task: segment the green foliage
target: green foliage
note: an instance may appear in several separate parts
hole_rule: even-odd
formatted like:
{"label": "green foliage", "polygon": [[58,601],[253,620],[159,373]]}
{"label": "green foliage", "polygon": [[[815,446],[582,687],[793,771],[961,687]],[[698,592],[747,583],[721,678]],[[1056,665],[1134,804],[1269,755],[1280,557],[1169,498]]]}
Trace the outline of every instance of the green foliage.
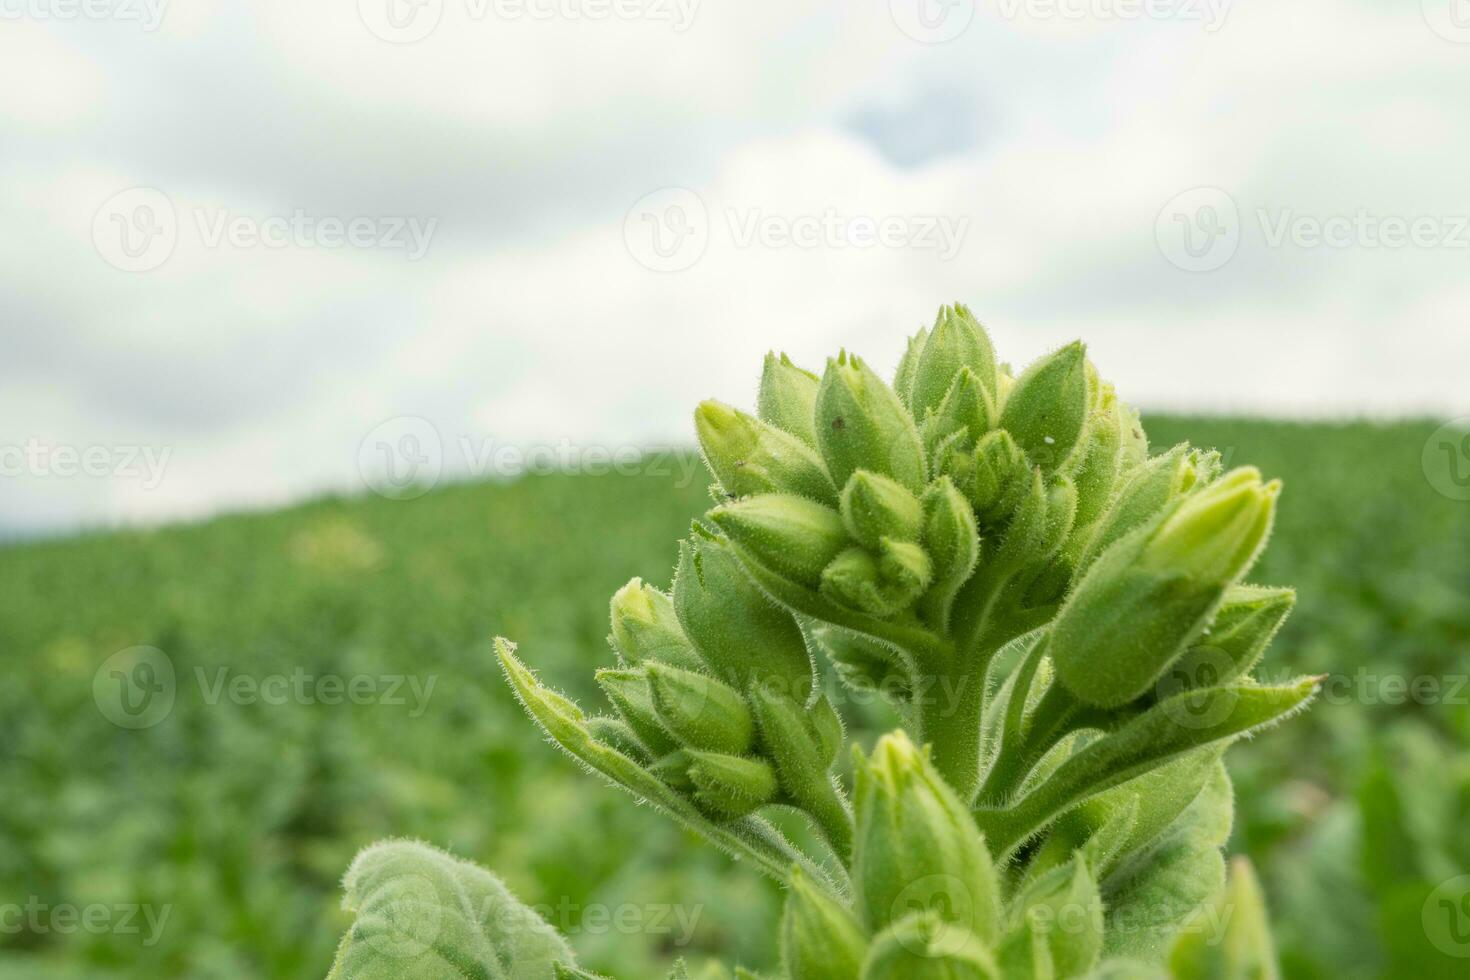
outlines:
{"label": "green foliage", "polygon": [[489,872],[420,843],[390,841],[368,847],[354,860],[344,879],[344,906],[356,919],[343,939],[328,980],[394,980],[405,976],[429,980],[461,980],[472,977],[487,980],[552,980],[554,964],[571,960],[571,950],[551,927],[511,895],[502,882]]}

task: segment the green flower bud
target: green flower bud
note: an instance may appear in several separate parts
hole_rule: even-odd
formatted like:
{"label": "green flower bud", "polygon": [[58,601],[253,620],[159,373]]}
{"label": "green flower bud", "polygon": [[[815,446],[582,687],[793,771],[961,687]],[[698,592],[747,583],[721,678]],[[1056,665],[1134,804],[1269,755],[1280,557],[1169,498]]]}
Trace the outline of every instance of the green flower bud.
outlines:
{"label": "green flower bud", "polygon": [[606,745],[641,763],[647,763],[651,758],[647,749],[639,740],[631,728],[622,719],[605,716],[594,716],[587,719],[587,729],[590,736],[599,743]]}
{"label": "green flower bud", "polygon": [[963,439],[960,445],[971,446],[996,424],[996,413],[991,397],[969,368],[961,368],[941,403],[924,418],[921,432],[926,448],[932,453],[951,436],[962,433]]}
{"label": "green flower bud", "polygon": [[817,445],[815,433],[815,404],[819,381],[816,375],[794,365],[785,353],[777,355],[773,352],[766,355],[757,402],[757,415],[761,420],[798,438],[814,449]]}
{"label": "green flower bud", "polygon": [[1110,501],[1122,470],[1125,411],[1118,401],[1111,385],[1103,384],[1100,389],[1099,405],[1094,409],[1088,429],[1088,444],[1075,477],[1078,494],[1076,527],[1079,531],[1090,527],[1099,517]]}
{"label": "green flower bud", "polygon": [[857,980],[867,949],[867,939],[851,913],[810,882],[799,868],[793,870],[781,922],[781,958],[788,980]]}
{"label": "green flower bud", "polygon": [[829,362],[819,388],[816,406],[817,442],[835,484],[843,486],[857,469],[865,469],[889,476],[916,494],[921,492],[926,482],[926,463],[916,426],[893,390],[886,386],[859,357],[845,353]]}
{"label": "green flower bud", "polygon": [[1262,484],[1258,472],[1245,468],[1183,500],[1154,525],[1128,535],[1097,558],[1064,605],[1053,626],[1049,651],[1061,682],[1084,703],[1115,709],[1146,692],[1197,636],[1213,616],[1229,586],[1244,573],[1263,544],[1271,524],[1278,484]]}
{"label": "green flower bud", "polygon": [[923,600],[923,610],[926,620],[937,629],[946,630],[951,606],[961,586],[969,579],[977,564],[979,553],[979,541],[975,515],[970,505],[948,478],[942,477],[927,489],[923,502],[925,513],[923,540],[925,548],[933,564],[933,584]]}
{"label": "green flower bud", "polygon": [[941,307],[934,326],[920,348],[914,365],[911,388],[907,402],[915,419],[923,420],[930,409],[937,409],[945,398],[961,369],[967,369],[978,384],[984,400],[993,403],[997,372],[995,351],[983,328],[966,307],[957,304],[952,307]]}
{"label": "green flower bud", "polygon": [[1178,572],[1196,580],[1231,582],[1243,575],[1254,562],[1265,542],[1273,522],[1275,501],[1280,489],[1279,481],[1263,484],[1258,470],[1244,466],[1183,501],[1151,536],[1140,558],[1144,569]]}
{"label": "green flower bud", "polygon": [[1165,453],[1151,459],[1127,475],[1107,510],[1101,517],[1079,561],[1079,568],[1084,569],[1106,548],[1132,530],[1148,522],[1171,502],[1214,479],[1218,472],[1219,454],[1190,448],[1187,444],[1180,444]]}
{"label": "green flower bud", "polygon": [[721,504],[709,512],[708,518],[755,560],[778,574],[800,584],[815,588],[824,569],[850,542],[839,512],[814,501],[786,494],[765,494]]}
{"label": "green flower bud", "polygon": [[918,911],[934,911],[990,942],[998,935],[998,885],[992,861],[967,806],[935,770],[926,751],[919,751],[901,731],[882,736],[869,759],[855,751],[857,831],[852,868],[860,920],[875,931]]}
{"label": "green flower bud", "polygon": [[836,500],[836,491],[816,451],[798,438],[719,402],[711,400],[701,403],[695,414],[696,429],[708,468],[729,495],[738,496],[771,493],[790,493],[830,503]]}
{"label": "green flower bud", "polygon": [[747,752],[753,744],[754,722],[742,696],[732,687],[706,675],[659,664],[648,664],[647,673],[652,703],[665,729],[686,746],[737,755]]}
{"label": "green flower bud", "polygon": [[689,769],[693,761],[688,750],[679,749],[663,755],[649,767],[649,771],[668,786],[683,792],[692,792],[695,788],[692,780],[689,776]]}
{"label": "green flower bud", "polygon": [[709,815],[722,819],[735,819],[747,815],[776,796],[778,785],[775,773],[766,761],[738,756],[697,750],[687,750],[690,761],[688,774],[695,787],[693,798]]}
{"label": "green flower bud", "polygon": [[1020,501],[1022,495],[1029,489],[1033,468],[1009,431],[1000,430],[989,433],[980,440],[975,451],[974,487],[970,497],[983,524],[994,525],[1003,520]]}
{"label": "green flower bud", "polygon": [[618,669],[603,668],[595,672],[595,679],[619,714],[639,740],[655,757],[678,748],[678,743],[664,728],[654,708],[648,687],[646,674],[642,668]]}
{"label": "green flower bud", "polygon": [[636,665],[648,660],[658,660],[693,670],[702,666],[697,653],[681,628],[669,597],[635,577],[616,593],[611,600],[611,639],[616,649],[628,663]]}
{"label": "green flower bud", "polygon": [[769,691],[758,686],[751,689],[751,701],[758,723],[763,754],[772,764],[785,795],[798,806],[812,814],[836,851],[845,856],[851,844],[851,817],[832,780],[830,769],[842,737],[840,720],[825,697],[819,698],[812,711],[807,711],[796,701],[777,691]]}
{"label": "green flower bud", "polygon": [[1137,410],[1130,407],[1123,407],[1122,412],[1122,435],[1121,472],[1125,473],[1146,462],[1149,457],[1149,446],[1147,437]]}
{"label": "green flower bud", "polygon": [[918,543],[885,537],[879,541],[879,571],[891,594],[905,606],[928,588],[933,576],[932,560]]}
{"label": "green flower bud", "polygon": [[1001,974],[987,945],[964,927],[935,914],[911,915],[874,937],[859,980],[1000,980]]}
{"label": "green flower bud", "polygon": [[843,522],[851,537],[870,549],[877,549],[880,538],[891,537],[903,540],[918,540],[924,513],[919,498],[890,478],[864,470],[857,470],[848,481],[841,493],[840,508]]}
{"label": "green flower bud", "polygon": [[1082,440],[1086,426],[1089,404],[1085,349],[1081,342],[1074,342],[1032,364],[1017,380],[1007,398],[1001,414],[1001,426],[1012,434],[1017,444],[1033,463],[1049,473],[1061,468]]}
{"label": "green flower bud", "polygon": [[747,575],[728,542],[697,534],[681,544],[673,592],[674,605],[683,628],[712,672],[740,691],[755,683],[778,685],[800,701],[811,691],[813,667],[800,630],[792,616],[771,602]]}
{"label": "green flower bud", "polygon": [[823,572],[820,589],[823,595],[849,608],[882,617],[898,612],[898,603],[885,595],[880,576],[877,558],[862,547],[851,547],[839,554]]}
{"label": "green flower bud", "polygon": [[1073,527],[1078,505],[1078,493],[1074,482],[1065,476],[1057,476],[1052,479],[1046,488],[1046,509],[1042,532],[1035,551],[1038,559],[1055,554]]}
{"label": "green flower bud", "polygon": [[896,371],[893,387],[903,405],[908,405],[912,394],[915,373],[917,369],[918,360],[929,335],[929,327],[921,327],[917,333],[908,338],[905,351],[901,358]]}
{"label": "green flower bud", "polygon": [[880,539],[878,556],[860,547],[849,548],[835,558],[823,572],[821,590],[824,595],[849,608],[880,617],[890,616],[908,607],[923,593],[932,577],[932,564],[923,549],[917,544],[885,537]]}

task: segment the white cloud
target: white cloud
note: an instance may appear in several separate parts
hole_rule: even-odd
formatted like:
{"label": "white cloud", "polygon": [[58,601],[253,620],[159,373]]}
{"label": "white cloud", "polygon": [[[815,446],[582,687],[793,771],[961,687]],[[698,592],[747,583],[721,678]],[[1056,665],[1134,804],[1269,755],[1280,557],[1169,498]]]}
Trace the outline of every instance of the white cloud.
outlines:
{"label": "white cloud", "polygon": [[[0,171],[0,318],[8,356],[0,366],[0,446],[38,438],[68,445],[142,443],[173,448],[166,480],[153,490],[113,481],[6,480],[7,511],[20,526],[197,514],[354,484],[358,443],[382,421],[404,415],[430,418],[447,441],[648,443],[688,438],[691,407],[706,395],[748,404],[762,353],[773,346],[812,366],[845,345],[888,370],[909,333],[942,301],[968,300],[1017,363],[1078,335],[1126,397],[1149,406],[1315,415],[1469,411],[1458,367],[1468,362],[1466,248],[1272,247],[1267,232],[1280,221],[1436,216],[1470,215],[1461,164],[1470,148],[1465,50],[1432,33],[1415,11],[1311,0],[1285,6],[1231,5],[1218,31],[1179,21],[998,19],[994,0],[958,40],[926,47],[902,35],[882,4],[697,5],[685,31],[660,21],[476,17],[470,0],[447,0],[440,27],[418,44],[386,44],[345,4],[192,4],[168,12],[156,34],[127,25],[18,21],[0,33],[0,113],[8,143]],[[196,217],[262,220],[303,211],[315,217],[437,220],[428,252],[419,262],[382,248],[211,246]],[[1241,215],[1239,249],[1218,270],[1191,274],[1169,264],[1154,237],[1159,210],[1179,192],[1199,185],[1225,189]],[[172,255],[152,272],[118,272],[93,242],[94,214],[114,193],[140,184],[164,191],[181,221]],[[645,269],[649,244],[625,239],[628,209],[645,194],[676,185],[692,189],[709,220],[703,256],[678,272]],[[891,218],[910,248],[866,243]],[[948,223],[953,256],[923,237],[929,221]]]}

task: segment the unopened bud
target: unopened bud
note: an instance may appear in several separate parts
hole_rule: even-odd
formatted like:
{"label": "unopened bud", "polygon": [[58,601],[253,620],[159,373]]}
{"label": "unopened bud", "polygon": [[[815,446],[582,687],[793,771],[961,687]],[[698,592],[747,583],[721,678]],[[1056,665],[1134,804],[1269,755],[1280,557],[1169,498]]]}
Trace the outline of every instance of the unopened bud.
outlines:
{"label": "unopened bud", "polygon": [[967,369],[984,394],[983,398],[993,404],[996,370],[996,356],[992,345],[983,328],[966,307],[957,305],[940,309],[934,326],[922,344],[914,367],[912,385],[908,401],[914,419],[923,420],[930,409],[937,409],[948,393],[961,369]]}
{"label": "unopened bud", "polygon": [[640,668],[624,669],[599,669],[594,678],[624,721],[653,756],[662,755],[678,747],[677,741],[664,729],[653,706],[644,670]]}
{"label": "unopened bud", "polygon": [[1032,469],[1025,455],[1009,432],[1001,430],[989,433],[980,440],[974,453],[975,463],[974,487],[971,497],[978,515],[984,523],[993,524],[1002,520],[1019,501],[1021,495],[1029,487]]}
{"label": "unopened bud", "polygon": [[1231,584],[1249,568],[1269,532],[1278,485],[1263,484],[1254,469],[1240,470],[1180,502],[1151,529],[1141,529],[1117,542],[1094,562],[1065,603],[1052,628],[1049,651],[1061,682],[1084,703],[1115,709],[1146,692],[1197,637],[1211,619]]}
{"label": "unopened bud", "polygon": [[753,683],[778,685],[802,701],[812,687],[812,666],[801,631],[791,615],[771,602],[750,579],[728,542],[698,534],[681,544],[679,563],[675,574],[674,603],[680,622],[711,672],[741,691]]}
{"label": "unopened bud", "polygon": [[757,400],[757,414],[761,420],[798,438],[811,447],[816,448],[815,425],[815,404],[819,381],[816,375],[793,364],[786,354],[767,353]]}
{"label": "unopened bud", "polygon": [[936,911],[989,942],[999,933],[999,887],[989,853],[966,805],[934,768],[926,751],[920,751],[901,731],[882,736],[867,759],[856,753],[856,793],[857,833],[854,847],[853,878],[861,920],[874,931],[917,911]]}
{"label": "unopened bud", "polygon": [[778,785],[775,773],[766,761],[733,755],[688,749],[690,761],[688,773],[695,787],[694,799],[708,814],[723,819],[738,819],[776,797]]}
{"label": "unopened bud", "polygon": [[739,692],[728,685],[707,675],[659,664],[649,664],[647,671],[652,703],[664,727],[687,747],[739,755],[748,751],[753,741],[754,723],[749,710]]}
{"label": "unopened bud", "polygon": [[1049,473],[1061,468],[1078,445],[1085,431],[1089,406],[1089,398],[1085,351],[1081,342],[1075,342],[1034,362],[1017,380],[1007,398],[1001,414],[1001,426],[1010,432],[1032,463]]}
{"label": "unopened bud", "polygon": [[926,448],[933,450],[952,435],[962,434],[962,445],[971,446],[996,424],[996,413],[991,396],[968,368],[963,368],[955,376],[949,390],[938,406],[930,411],[923,419],[921,431]]}
{"label": "unopened bud", "polygon": [[867,940],[853,915],[814,884],[797,868],[792,873],[781,924],[781,945],[782,961],[788,980],[855,980],[859,975],[867,947]]}
{"label": "unopened bud", "polygon": [[845,353],[829,362],[819,388],[816,406],[817,438],[819,447],[835,484],[842,487],[856,470],[865,469],[889,476],[916,494],[922,491],[927,476],[924,453],[915,424],[893,390],[883,383],[860,358]]}
{"label": "unopened bud", "polygon": [[798,438],[745,413],[713,400],[702,402],[695,414],[696,430],[707,465],[726,492],[733,496],[773,493],[791,493],[826,502],[835,502],[836,491],[816,451]]}
{"label": "unopened bud", "polygon": [[923,600],[923,612],[931,625],[942,631],[948,629],[948,614],[958,590],[969,578],[977,564],[979,552],[979,541],[975,515],[970,505],[948,478],[941,477],[930,486],[924,497],[925,519],[923,537],[924,546],[933,563],[933,583]]}
{"label": "unopened bud", "polygon": [[1280,489],[1280,482],[1263,483],[1257,469],[1243,466],[1183,501],[1152,535],[1141,557],[1142,568],[1159,571],[1174,571],[1194,580],[1232,582],[1246,572],[1263,547],[1273,522],[1275,501]]}
{"label": "unopened bud", "polygon": [[820,581],[822,570],[850,541],[838,511],[811,500],[786,494],[764,494],[722,504],[709,512],[708,518],[756,561],[793,582],[813,587]]}
{"label": "unopened bud", "polygon": [[701,666],[697,653],[680,626],[670,597],[634,577],[614,595],[611,601],[611,630],[614,646],[629,664],[637,664],[649,660],[657,660],[692,670]]}
{"label": "unopened bud", "polygon": [[861,975],[862,980],[1001,980],[1001,974],[987,945],[966,928],[933,913],[922,913],[905,918],[874,938]]}
{"label": "unopened bud", "polygon": [[1213,480],[1218,473],[1219,457],[1217,453],[1192,449],[1185,443],[1149,460],[1126,475],[1113,500],[1099,520],[1085,549],[1079,559],[1079,568],[1084,569],[1106,548],[1129,532],[1145,524],[1173,501]]}
{"label": "unopened bud", "polygon": [[901,485],[887,477],[860,469],[852,475],[842,492],[840,503],[841,514],[845,526],[851,537],[870,549],[877,549],[880,538],[891,537],[903,540],[915,540],[919,537],[923,513],[919,499]]}

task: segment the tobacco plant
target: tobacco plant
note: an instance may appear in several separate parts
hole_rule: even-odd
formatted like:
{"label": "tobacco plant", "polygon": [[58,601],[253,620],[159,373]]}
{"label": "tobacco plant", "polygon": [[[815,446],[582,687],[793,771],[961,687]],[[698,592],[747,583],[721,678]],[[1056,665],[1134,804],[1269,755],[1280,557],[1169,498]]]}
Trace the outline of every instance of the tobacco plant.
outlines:
{"label": "tobacco plant", "polygon": [[[820,376],[768,354],[753,415],[711,400],[694,419],[716,502],[683,539],[667,592],[634,578],[611,599],[612,663],[595,675],[609,706],[592,715],[538,681],[505,639],[496,644],[508,681],[534,721],[573,758],[788,888],[778,946],[787,980],[898,980],[902,978],[1270,978],[1277,972],[1259,891],[1247,865],[1227,876],[1221,850],[1232,827],[1233,791],[1221,757],[1231,744],[1305,706],[1318,679],[1263,685],[1250,675],[1295,601],[1291,590],[1243,582],[1269,536],[1279,487],[1248,466],[1223,472],[1219,454],[1180,445],[1151,455],[1141,423],[1073,342],[1013,375],[969,310],[956,304],[912,338],[890,385],[852,353],[831,359]],[[564,942],[484,871],[417,844],[391,843],[365,851],[347,877],[347,906],[358,915],[340,950],[332,977],[585,977]],[[851,689],[878,693],[894,705],[903,727],[850,751],[851,779],[840,764],[848,738],[837,705]],[[812,830],[801,847],[776,828],[775,807],[800,814]]]}

